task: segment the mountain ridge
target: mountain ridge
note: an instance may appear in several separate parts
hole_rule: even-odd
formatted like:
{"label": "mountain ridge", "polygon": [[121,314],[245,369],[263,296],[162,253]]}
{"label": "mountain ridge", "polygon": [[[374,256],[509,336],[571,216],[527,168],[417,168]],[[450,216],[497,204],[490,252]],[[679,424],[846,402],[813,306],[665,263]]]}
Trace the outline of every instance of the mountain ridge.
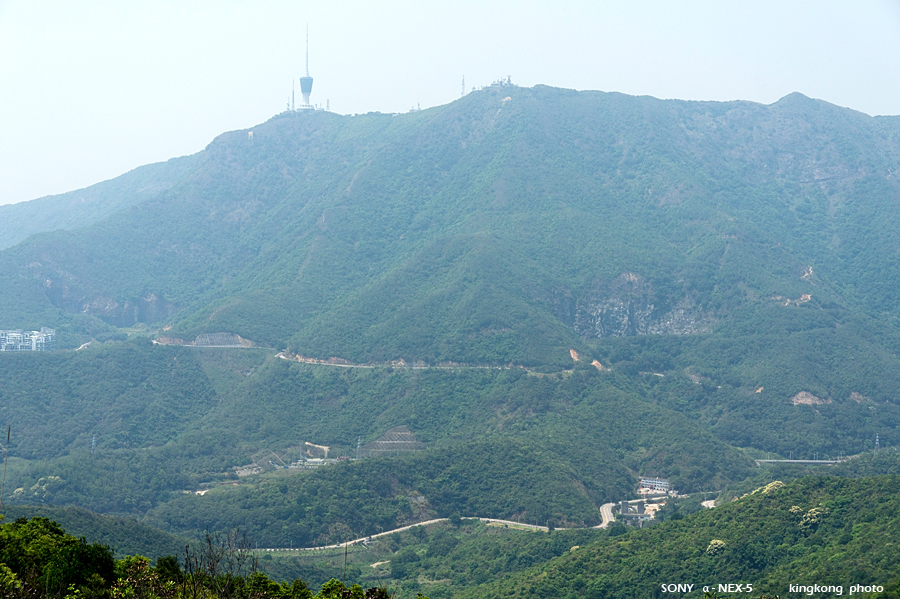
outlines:
{"label": "mountain ridge", "polygon": [[[91,238],[120,238],[122,227],[135,229],[129,243],[139,246],[145,258],[105,263],[104,274],[57,259],[93,253],[81,243],[56,237],[56,261],[42,272],[50,303],[71,313],[94,314],[117,326],[174,319],[175,328],[193,334],[221,319],[221,329],[265,343],[284,342],[256,319],[249,331],[234,330],[254,320],[241,311],[236,319],[227,317],[246,302],[255,307],[262,289],[283,288],[287,309],[302,311],[316,330],[335,318],[319,314],[318,305],[349,297],[351,303],[340,310],[359,314],[372,327],[372,318],[364,316],[352,294],[371,295],[379,285],[397,286],[390,273],[403,266],[390,256],[412,254],[418,262],[431,245],[451,243],[459,229],[462,245],[493,255],[512,251],[506,271],[526,262],[529,271],[545,271],[542,289],[561,285],[563,295],[576,293],[593,279],[602,285],[630,271],[652,280],[667,276],[666,255],[672,251],[703,251],[699,239],[713,251],[753,251],[748,237],[768,237],[748,222],[733,191],[726,196],[731,208],[722,205],[706,215],[725,243],[715,243],[702,228],[678,226],[695,248],[676,241],[650,248],[659,263],[633,262],[641,253],[622,233],[630,229],[643,242],[652,239],[660,208],[685,207],[705,186],[713,198],[723,193],[721,183],[696,177],[714,167],[734,171],[731,162],[704,166],[692,155],[709,146],[725,158],[752,141],[758,154],[761,125],[743,129],[746,139],[724,148],[712,138],[728,124],[770,114],[789,136],[817,135],[819,115],[850,122],[864,132],[866,143],[846,143],[847,159],[837,154],[841,141],[838,136],[822,149],[836,165],[822,170],[823,159],[787,152],[773,158],[774,175],[784,172],[815,185],[846,186],[879,171],[900,152],[885,139],[870,144],[886,119],[876,119],[793,94],[767,107],[746,102],[686,103],[591,92],[569,92],[540,87],[528,89],[504,87],[412,115],[345,117],[330,114],[280,115],[254,128],[252,142],[242,130],[220,135],[195,159],[198,167],[175,192],[139,204],[92,227]],[[637,130],[620,130],[613,146],[623,151],[614,170],[597,163],[598,151],[609,154],[609,146],[591,144],[592,155],[578,149],[602,131],[603,122],[576,121],[594,129],[563,128],[542,110],[551,97],[558,104],[568,99],[574,111],[599,99],[610,105],[626,104],[618,113],[590,113],[599,118],[642,116]],[[572,246],[563,229],[588,242],[578,220],[600,223],[578,196],[595,195],[613,222],[606,223],[604,250],[613,254],[601,271],[585,279],[585,260],[594,250]],[[556,170],[538,169],[541,179],[536,179],[522,161],[526,155],[530,165],[536,148],[556,146],[549,163],[571,173],[557,201],[544,181]],[[547,261],[532,241],[516,244],[505,229],[512,224],[522,229],[526,240],[558,232]],[[670,294],[656,299],[673,306],[699,302],[700,311],[712,300],[708,290],[694,298]],[[854,171],[845,163],[880,146],[886,157]],[[460,189],[459,165],[485,172],[483,182]],[[659,200],[654,199],[652,182],[679,168],[682,182],[668,183]],[[198,233],[173,236],[159,227],[174,228],[173,217],[200,225]],[[637,201],[644,224],[633,218],[622,221],[621,201]],[[461,196],[481,199],[471,209],[439,200]],[[628,156],[648,145],[663,150],[657,154],[643,153],[640,163],[631,164]],[[522,307],[535,299],[515,292],[507,300]],[[676,142],[689,151],[674,153],[658,143],[661,134],[667,145]],[[678,127],[659,128],[657,120],[674,118],[680,118]],[[479,104],[467,122],[461,112],[466,102]],[[770,259],[794,261],[797,273],[810,266],[787,255]],[[386,168],[400,176],[389,183],[378,176]],[[354,145],[335,147],[345,135],[353,135]],[[805,290],[792,283],[787,293],[798,298]],[[193,271],[195,282],[186,288],[182,280]],[[279,318],[289,330],[304,325]],[[552,219],[548,228],[546,222],[534,221],[538,213]],[[769,152],[781,142],[776,135],[765,150]],[[322,291],[344,278],[333,294]],[[327,162],[329,179],[318,177]],[[881,294],[892,298],[894,293],[882,285]],[[796,123],[797,113],[807,115],[806,122]],[[405,156],[397,144],[415,151]],[[451,135],[458,147],[446,143],[446,135]],[[528,272],[511,277],[528,281]],[[479,258],[462,254],[463,263]],[[509,293],[496,287],[489,295]],[[33,301],[49,307],[36,293]],[[672,287],[664,278],[660,287]],[[720,214],[724,207],[734,215]]]}
{"label": "mountain ridge", "polygon": [[[446,106],[400,115],[281,114],[248,130],[224,133],[193,157],[174,185],[78,230],[45,232],[0,252],[0,317],[8,328],[55,327],[64,350],[98,340],[80,351],[0,356],[0,409],[20,430],[12,448],[17,500],[44,500],[153,517],[180,531],[230,525],[264,509],[283,526],[278,543],[325,534],[322,520],[291,502],[325,479],[337,489],[329,510],[358,514],[366,492],[379,488],[382,521],[360,516],[352,526],[368,530],[404,515],[406,494],[426,488],[415,472],[435,472],[425,503],[445,514],[486,504],[500,517],[525,511],[566,521],[588,521],[597,500],[626,496],[637,475],[664,475],[686,490],[718,487],[745,479],[758,455],[846,455],[870,449],[877,433],[883,443],[899,444],[900,294],[900,190],[893,175],[900,155],[897,117],[874,118],[798,95],[771,104],[684,102],[597,92],[503,86],[478,91]],[[377,467],[396,486],[382,486],[355,463],[280,481],[276,472],[239,480],[235,468],[274,454],[286,464],[301,457],[304,442],[331,446],[342,455],[402,425],[428,446],[424,453],[387,459]],[[508,455],[519,472],[539,472],[547,487],[535,490],[492,469],[481,487],[464,467]],[[254,349],[213,349],[153,345],[159,337],[185,339],[221,332],[251,341]],[[277,359],[277,352],[384,367],[343,370]],[[496,368],[458,370],[393,368],[403,364],[479,364]],[[215,508],[245,498],[246,510]],[[576,506],[562,490],[581,486]],[[193,493],[206,483],[217,488],[201,497]]]}
{"label": "mountain ridge", "polygon": [[168,161],[141,166],[117,177],[81,189],[18,203],[0,206],[0,251],[24,241],[31,235],[59,230],[70,230],[90,225],[118,211],[145,200],[157,196],[177,184],[177,180],[192,167],[195,155],[169,159]]}

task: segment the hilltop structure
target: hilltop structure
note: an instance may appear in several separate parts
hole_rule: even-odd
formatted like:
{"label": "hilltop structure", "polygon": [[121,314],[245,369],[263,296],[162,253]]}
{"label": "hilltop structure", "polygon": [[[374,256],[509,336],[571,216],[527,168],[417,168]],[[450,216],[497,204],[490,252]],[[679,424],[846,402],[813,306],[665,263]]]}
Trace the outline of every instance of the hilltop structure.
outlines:
{"label": "hilltop structure", "polygon": [[308,26],[307,24],[306,47],[306,61],[305,76],[300,78],[300,87],[303,103],[296,109],[301,110],[314,110],[314,107],[310,103],[310,96],[313,84],[313,79],[309,74],[309,67],[308,62],[309,56],[308,43],[309,39],[308,32]]}
{"label": "hilltop structure", "polygon": [[34,351],[51,351],[55,349],[55,330],[43,326],[40,331],[25,331],[20,329],[14,330],[0,330],[0,351],[7,352]]}

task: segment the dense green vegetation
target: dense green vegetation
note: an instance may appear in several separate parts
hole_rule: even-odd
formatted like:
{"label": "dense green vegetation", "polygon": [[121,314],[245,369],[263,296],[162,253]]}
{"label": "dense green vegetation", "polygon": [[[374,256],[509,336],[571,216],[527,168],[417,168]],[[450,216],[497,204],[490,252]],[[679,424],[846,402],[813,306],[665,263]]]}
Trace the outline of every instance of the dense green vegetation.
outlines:
{"label": "dense green vegetation", "polygon": [[[383,585],[403,596],[413,596],[420,591],[433,599],[458,595],[461,591],[537,565],[569,552],[573,546],[582,546],[605,537],[607,533],[599,529],[558,530],[551,533],[530,531],[502,525],[487,525],[476,520],[462,519],[453,523],[443,522],[375,539],[369,545],[354,545],[346,552],[347,577],[366,586]],[[339,549],[310,552],[280,552],[261,555],[260,566],[276,579],[302,578],[315,587],[333,577],[342,578],[344,569],[345,552]]]}
{"label": "dense green vegetation", "polygon": [[[695,583],[694,592],[680,596],[701,597],[701,586],[720,583],[751,583],[755,593],[788,595],[788,584],[842,585],[847,596],[851,584],[875,585],[897,589],[899,561],[896,544],[900,529],[898,510],[900,479],[896,475],[854,479],[827,477],[805,478],[784,486],[754,493],[735,502],[613,538],[601,540],[511,578],[472,591],[466,596],[489,597],[653,597],[662,584]],[[877,592],[859,595],[874,597]]]}
{"label": "dense green vegetation", "polygon": [[[316,584],[344,575],[367,584],[382,584],[404,595],[420,592],[435,597],[480,596],[613,597],[653,597],[662,582],[695,583],[695,592],[678,596],[702,596],[701,587],[714,581],[750,582],[756,594],[791,596],[786,585],[806,583],[842,585],[846,596],[852,583],[879,584],[888,590],[884,593],[856,593],[864,597],[894,597],[899,581],[896,572],[899,562],[894,547],[898,479],[881,476],[852,480],[815,476],[790,483],[784,489],[757,492],[710,511],[700,509],[698,498],[676,500],[680,510],[663,509],[667,516],[647,530],[614,526],[608,531],[593,529],[555,530],[550,533],[520,530],[467,520],[430,525],[372,540],[371,544],[308,553],[284,551],[264,554],[260,563],[276,578],[301,577]],[[715,556],[706,554],[711,538],[725,542],[725,549]],[[818,523],[810,514],[821,514]],[[870,557],[878,565],[869,568]]]}
{"label": "dense green vegetation", "polygon": [[[374,458],[347,465],[322,468],[312,473],[280,476],[251,485],[217,487],[202,496],[182,495],[150,512],[149,522],[195,535],[206,527],[222,530],[243,522],[247,532],[263,547],[309,547],[358,538],[418,521],[454,515],[512,518],[533,523],[563,525],[599,524],[597,506],[613,493],[622,496],[629,493],[633,482],[623,470],[590,479],[539,445],[513,440],[482,442],[441,452],[428,452],[405,458]],[[596,480],[605,481],[601,490],[586,488]]]}
{"label": "dense green vegetation", "polygon": [[174,438],[214,406],[215,392],[197,360],[188,350],[169,349],[155,352],[146,339],[71,353],[12,354],[2,356],[3,372],[0,393],[0,413],[15,429],[10,449],[15,456],[25,458],[45,458],[63,455],[77,449],[90,449],[93,435],[97,436],[97,450],[161,445]]}
{"label": "dense green vegetation", "polygon": [[896,323],[892,276],[896,275],[897,195],[889,175],[895,164],[894,118],[875,119],[794,94],[769,107],[748,103],[685,103],[592,92],[507,88],[480,91],[450,105],[408,115],[283,114],[255,128],[252,143],[242,131],[222,135],[171,179],[178,181],[157,196],[121,210],[79,232],[53,233],[6,250],[0,257],[0,273],[12,284],[2,286],[0,313],[23,324],[39,316],[63,330],[63,343],[77,343],[89,314],[120,326],[137,322],[172,322],[174,336],[226,329],[261,342],[323,357],[336,355],[355,361],[377,360],[562,363],[566,350],[590,334],[589,317],[622,273],[634,273],[649,285],[635,300],[649,302],[652,320],[679,307],[704,322],[758,327],[754,314],[769,305],[810,295],[805,307],[842,310]]}
{"label": "dense green vegetation", "polygon": [[[808,476],[836,476],[854,478],[884,475],[900,475],[900,449],[880,449],[876,454],[873,450],[836,464],[823,465],[803,464],[767,464],[756,470],[752,476],[742,481],[728,485],[718,496],[717,502],[721,504],[743,496],[748,493],[775,480],[787,482]],[[710,496],[703,499],[713,498]]]}
{"label": "dense green vegetation", "polygon": [[[93,188],[0,210],[30,222],[16,230],[39,233],[21,241],[0,232],[0,328],[57,328],[61,353],[0,355],[0,413],[13,428],[6,496],[16,503],[49,503],[141,517],[180,535],[248,526],[264,545],[310,544],[345,534],[363,534],[433,515],[498,516],[561,524],[595,523],[601,502],[627,497],[639,475],[665,475],[679,491],[738,491],[754,473],[750,456],[832,457],[869,451],[877,433],[883,446],[900,446],[900,302],[900,189],[896,184],[900,119],[867,116],[794,94],[772,105],[664,101],[613,94],[505,86],[482,90],[446,106],[404,115],[282,114],[246,132],[226,132],[198,155],[144,168]],[[344,457],[402,424],[428,447],[422,453],[354,462],[309,472],[278,471],[238,478],[234,466],[299,459],[308,440]],[[189,342],[201,333],[238,333],[256,349],[220,350],[151,345],[150,338]],[[300,364],[275,357],[284,348],[305,357],[344,359],[366,369]],[[696,508],[686,501],[663,515],[672,521]]]}
{"label": "dense green vegetation", "polygon": [[[335,524],[363,535],[407,521],[412,515],[402,509],[406,496],[414,491],[425,496],[422,514],[516,517],[535,522],[596,522],[598,505],[630,494],[638,474],[667,473],[681,490],[715,488],[747,476],[749,461],[676,412],[642,401],[611,373],[601,373],[591,366],[553,374],[528,373],[520,369],[342,369],[291,363],[261,353],[219,350],[202,351],[160,347],[137,341],[74,354],[39,356],[58,363],[58,371],[94,395],[67,394],[72,411],[83,413],[84,430],[69,426],[73,439],[62,456],[38,460],[12,459],[9,477],[11,501],[80,505],[100,512],[145,515],[150,509],[155,522],[174,531],[195,534],[209,526],[219,529],[246,527],[266,546],[313,544]],[[333,455],[352,454],[355,439],[368,442],[403,423],[424,441],[429,451],[392,458],[370,459],[311,472],[288,471],[238,480],[229,469],[261,453],[265,465],[276,452],[290,461],[299,457],[305,440],[334,447]],[[100,404],[111,415],[113,405],[130,410],[133,420],[111,440],[88,417]],[[6,395],[24,429],[27,415],[35,420],[32,431],[65,426],[64,419],[43,421],[24,391]],[[54,395],[53,371],[9,371],[10,389],[47,389],[48,398]],[[153,399],[147,409],[189,402],[179,422],[142,414],[134,397]],[[202,483],[225,484],[202,496],[192,494]],[[168,376],[155,379],[153,365],[168,365]],[[136,367],[119,376],[121,360],[135,360]],[[96,368],[75,368],[93,355]],[[40,437],[32,441],[47,455],[61,450],[40,446]],[[264,520],[248,525],[257,514],[267,514]],[[93,455],[89,446],[95,434],[97,442]]]}
{"label": "dense green vegetation", "polygon": [[[131,424],[112,439],[84,416],[85,428],[67,427],[77,442],[67,445],[67,455],[41,460],[12,460],[9,475],[12,501],[81,505],[97,511],[145,516],[162,528],[192,536],[206,529],[247,528],[262,546],[310,546],[324,541],[334,527],[360,536],[431,516],[463,515],[514,518],[560,526],[577,523],[597,524],[599,504],[629,496],[637,475],[667,475],[680,490],[718,490],[749,475],[749,462],[688,418],[698,412],[671,410],[639,398],[646,392],[653,400],[675,374],[648,377],[626,361],[624,340],[602,358],[616,370],[602,373],[589,365],[566,372],[530,374],[520,369],[347,369],[291,363],[258,351],[173,349],[136,341],[68,354],[8,356],[22,366],[5,372],[10,407],[17,415],[15,433],[33,417],[33,427],[58,444],[61,438],[48,432],[66,426],[63,413],[43,418],[28,394],[38,388],[53,398],[55,385],[77,380],[66,396],[72,411],[86,415],[104,405],[105,423],[115,404],[131,410]],[[393,458],[370,459],[311,472],[283,471],[238,480],[227,470],[261,452],[297,456],[304,440],[330,445],[337,454],[353,455],[356,438],[370,442],[398,424],[406,424],[430,449],[426,452]],[[144,417],[136,410],[145,400],[153,410],[188,402],[180,421]],[[794,418],[783,433],[798,441],[821,429]],[[686,379],[686,389],[701,391],[708,406],[724,391]],[[192,494],[203,483],[220,484],[202,497]],[[136,429],[144,439],[163,441],[159,447],[133,441]],[[786,406],[802,414],[831,406]],[[744,434],[766,435],[767,419]],[[154,374],[154,365],[170,365],[167,377]],[[858,439],[850,425],[849,419],[840,433]],[[891,429],[870,416],[868,426]],[[90,454],[90,439],[97,434],[97,450]],[[425,503],[411,504],[411,495],[422,495]],[[53,455],[54,447],[31,450]]]}
{"label": "dense green vegetation", "polygon": [[106,546],[112,549],[115,555],[120,558],[131,555],[145,555],[154,556],[177,555],[182,553],[188,541],[139,522],[134,519],[97,514],[79,507],[31,506],[6,505],[2,510],[7,522],[23,519],[44,518],[57,523],[71,535],[78,538],[83,537],[89,542]]}
{"label": "dense green vegetation", "polygon": [[[731,331],[731,335],[689,336],[649,336],[598,340],[595,351],[618,371],[629,376],[634,391],[663,406],[699,419],[719,438],[737,447],[752,447],[781,455],[807,458],[855,454],[873,448],[876,433],[881,435],[882,445],[900,445],[900,408],[894,398],[900,397],[897,378],[887,375],[900,367],[896,354],[853,319],[834,319],[823,312],[810,312],[805,326],[764,314],[757,320],[772,319],[767,328],[754,331]],[[820,399],[820,405],[793,405],[789,399],[804,391]],[[786,329],[791,324],[800,330]]]}
{"label": "dense green vegetation", "polygon": [[6,598],[55,598],[72,597],[156,599],[386,599],[390,596],[384,587],[372,587],[367,590],[358,585],[348,586],[335,579],[324,582],[316,595],[301,578],[278,583],[257,568],[258,561],[246,538],[235,531],[223,535],[207,533],[201,541],[184,549],[181,562],[173,555],[159,557],[154,567],[147,558],[137,555],[114,560],[111,548],[98,543],[88,544],[83,537],[78,539],[47,518],[36,517],[29,520],[22,518],[0,526],[0,590]]}
{"label": "dense green vegetation", "polygon": [[109,548],[98,543],[90,544],[67,533],[57,524],[45,518],[34,518],[30,520],[21,519],[0,526],[0,584],[4,593],[10,596],[31,595],[46,597],[63,597],[69,589],[96,589],[105,587],[115,579],[113,554]]}

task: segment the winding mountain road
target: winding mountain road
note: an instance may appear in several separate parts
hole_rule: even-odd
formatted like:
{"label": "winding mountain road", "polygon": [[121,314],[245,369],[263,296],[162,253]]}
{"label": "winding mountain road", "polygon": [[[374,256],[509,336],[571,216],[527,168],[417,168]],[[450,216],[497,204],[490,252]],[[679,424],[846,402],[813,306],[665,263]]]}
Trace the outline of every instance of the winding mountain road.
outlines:
{"label": "winding mountain road", "polygon": [[[439,518],[416,523],[349,541],[341,543],[322,546],[303,548],[260,548],[259,551],[274,552],[292,551],[296,552],[303,551],[311,551],[342,548],[362,543],[368,542],[376,538],[385,536],[405,531],[417,526],[425,526],[441,522],[449,521],[449,518]],[[486,518],[472,518],[462,517],[462,519],[477,520],[484,522],[502,524],[536,530],[545,531],[549,529],[545,526],[535,525],[500,519]]]}
{"label": "winding mountain road", "polygon": [[615,503],[607,503],[602,505],[600,509],[602,521],[600,525],[593,527],[603,529],[607,528],[614,520],[612,509],[615,505]]}
{"label": "winding mountain road", "polygon": [[[404,526],[394,529],[340,543],[321,546],[302,548],[264,548],[258,550],[269,552],[289,552],[312,551],[342,548],[358,544],[365,544],[377,538],[409,530],[417,526],[425,526],[451,520],[447,518],[438,518]],[[477,517],[462,517],[462,519],[477,520],[483,522],[500,524],[548,532],[548,527],[501,519]],[[606,529],[614,520],[612,510],[616,502],[603,504],[600,509],[602,523],[592,528],[599,529]],[[564,528],[557,528],[557,530],[567,530]]]}
{"label": "winding mountain road", "polygon": [[[314,547],[300,548],[264,548],[258,550],[269,552],[291,552],[312,551],[343,548],[359,544],[366,544],[374,539],[409,530],[417,526],[424,526],[449,521],[449,518],[438,518],[404,526],[394,529],[340,543]],[[548,527],[501,519],[477,517],[462,517],[462,519],[473,520],[478,520],[482,522],[501,524],[541,531],[548,531]],[[592,528],[599,529],[606,529],[614,520],[612,510],[616,502],[603,504],[600,509],[602,523]],[[564,527],[556,530],[566,530]]]}
{"label": "winding mountain road", "polygon": [[412,365],[400,362],[391,362],[367,364],[356,364],[334,358],[326,360],[313,358],[282,352],[278,352],[275,357],[285,360],[306,364],[344,368],[362,368],[366,369],[381,368],[389,368],[419,370],[437,369],[452,370],[468,369],[491,370],[507,370],[516,368],[524,370],[529,370],[522,365],[500,365],[454,364],[422,365]]}

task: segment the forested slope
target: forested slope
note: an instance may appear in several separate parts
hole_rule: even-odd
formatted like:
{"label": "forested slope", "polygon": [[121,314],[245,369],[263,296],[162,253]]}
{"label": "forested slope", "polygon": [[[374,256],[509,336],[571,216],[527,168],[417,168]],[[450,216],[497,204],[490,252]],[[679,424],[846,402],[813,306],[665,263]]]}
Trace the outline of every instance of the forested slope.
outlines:
{"label": "forested slope", "polygon": [[131,519],[97,514],[81,508],[44,506],[6,506],[3,511],[6,523],[19,519],[46,518],[59,524],[70,534],[76,537],[85,537],[88,543],[98,543],[109,547],[114,550],[114,555],[119,558],[129,555],[140,555],[147,556],[151,559],[169,555],[177,556],[183,553],[187,541]]}
{"label": "forested slope", "polygon": [[[598,503],[627,496],[639,475],[667,476],[680,490],[717,490],[749,476],[753,456],[830,457],[869,449],[877,433],[883,444],[900,445],[898,294],[900,255],[899,121],[895,116],[874,118],[794,93],[769,106],[746,102],[680,102],[610,93],[496,86],[444,106],[403,115],[283,113],[247,131],[226,132],[195,156],[149,167],[67,197],[91,208],[76,222],[59,222],[66,201],[46,200],[47,218],[33,224],[38,234],[0,252],[0,328],[57,328],[61,353],[0,355],[0,412],[12,426],[10,473],[13,502],[43,501],[137,515],[185,533],[244,522],[253,514],[267,514],[258,531],[273,543],[316,541],[338,523],[360,533],[425,515],[485,510],[475,515],[594,522]],[[281,479],[270,472],[238,479],[234,466],[299,458],[307,441],[345,455],[402,425],[428,448],[422,453],[346,464]],[[217,331],[239,335],[255,348],[220,350],[176,346]],[[298,363],[278,358],[296,355],[331,361],[332,365]],[[315,485],[336,489],[330,498],[313,498]],[[415,507],[403,502],[413,491],[425,498]],[[367,500],[379,508],[358,516]]]}
{"label": "forested slope", "polygon": [[[755,594],[790,596],[789,584],[841,586],[844,591],[821,596],[849,595],[850,585],[877,585],[897,593],[899,560],[895,545],[898,532],[897,503],[900,480],[895,476],[854,479],[819,477],[802,479],[778,489],[776,484],[727,505],[614,538],[601,540],[519,575],[483,587],[465,595],[473,597],[558,597],[562,596],[642,598],[656,596],[663,584],[693,584],[693,591],[680,596],[701,598],[703,585],[718,591],[718,584],[751,584]],[[860,592],[859,596],[896,596]]]}
{"label": "forested slope", "polygon": [[72,230],[93,224],[127,207],[157,196],[172,187],[191,170],[196,162],[196,156],[171,159],[167,162],[143,166],[114,179],[80,190],[0,207],[0,250],[13,246],[35,234],[63,229]]}
{"label": "forested slope", "polygon": [[[461,513],[561,522],[594,522],[599,504],[629,494],[637,474],[667,473],[681,490],[716,487],[747,476],[750,461],[681,414],[646,401],[629,389],[628,379],[587,366],[556,373],[529,373],[521,369],[351,369],[289,363],[261,350],[189,350],[133,341],[88,351],[44,355],[43,370],[8,372],[2,407],[13,423],[14,455],[10,471],[12,501],[81,505],[100,512],[143,514],[152,509],[156,520],[182,532],[196,532],[213,523],[220,527],[242,525],[271,510],[266,522],[283,524],[257,531],[269,543],[309,544],[338,520],[361,534],[410,520],[413,514],[396,510],[413,490],[425,497],[420,512],[445,516]],[[428,450],[396,458],[370,459],[282,477],[238,480],[231,468],[254,459],[265,465],[271,460],[289,461],[302,457],[304,441],[330,446],[334,455],[354,456],[356,443],[369,443],[398,426],[407,426]],[[366,505],[377,498],[394,510],[382,518],[373,507],[365,518],[352,521],[353,510],[337,507],[344,492]],[[317,496],[317,511],[297,510],[299,497],[324,484],[343,491],[332,496]],[[65,409],[47,412],[28,393],[53,397],[57,392],[66,396]],[[229,483],[202,496],[192,494],[202,483]],[[355,494],[376,488],[383,489],[369,500]]]}
{"label": "forested slope", "polygon": [[442,107],[407,115],[284,114],[254,128],[252,141],[243,131],[221,135],[195,161],[193,170],[158,197],[123,210],[81,232],[52,234],[3,252],[0,270],[11,284],[0,298],[5,319],[42,318],[75,334],[79,329],[69,315],[95,316],[115,325],[151,322],[174,324],[171,335],[226,330],[256,341],[322,357],[337,355],[353,361],[385,360],[553,363],[579,340],[625,334],[696,334],[736,320],[755,327],[754,313],[779,305],[897,318],[891,277],[897,274],[897,189],[891,174],[897,160],[896,125],[891,118],[876,119],[794,94],[772,105],[664,101],[610,94],[506,86],[484,90]]}

